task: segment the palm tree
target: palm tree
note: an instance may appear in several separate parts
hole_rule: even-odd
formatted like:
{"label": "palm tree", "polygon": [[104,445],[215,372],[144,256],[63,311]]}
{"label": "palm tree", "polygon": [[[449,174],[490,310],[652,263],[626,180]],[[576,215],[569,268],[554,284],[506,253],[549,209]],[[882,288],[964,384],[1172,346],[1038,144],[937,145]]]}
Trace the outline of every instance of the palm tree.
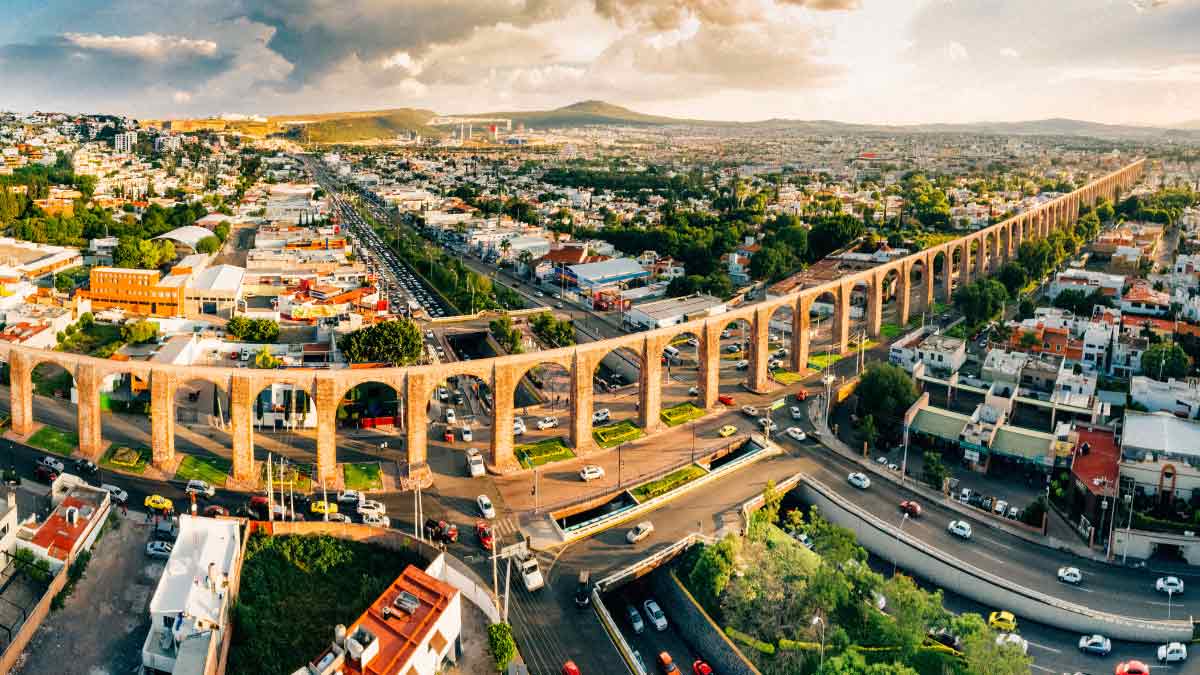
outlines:
{"label": "palm tree", "polygon": [[532,276],[532,268],[533,256],[530,250],[522,250],[519,255],[518,259],[528,276]]}

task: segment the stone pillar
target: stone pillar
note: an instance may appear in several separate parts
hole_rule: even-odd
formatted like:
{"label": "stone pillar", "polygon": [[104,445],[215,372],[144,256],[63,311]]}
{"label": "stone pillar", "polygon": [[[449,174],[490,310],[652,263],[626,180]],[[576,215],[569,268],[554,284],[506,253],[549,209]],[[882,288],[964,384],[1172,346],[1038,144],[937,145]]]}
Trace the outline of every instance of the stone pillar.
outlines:
{"label": "stone pillar", "polygon": [[255,395],[252,378],[245,375],[232,375],[230,386],[230,427],[232,442],[232,450],[233,480],[248,483],[256,481],[257,477],[254,470],[253,443],[253,407]]}
{"label": "stone pillar", "polygon": [[338,395],[338,384],[332,375],[324,374],[316,376],[315,404],[317,409],[316,454],[316,479],[319,484],[326,485],[336,478],[337,465],[336,454],[336,413],[340,401]]}
{"label": "stone pillar", "polygon": [[77,365],[75,376],[75,385],[77,392],[77,403],[79,450],[82,456],[96,461],[104,451],[101,427],[100,394],[99,390],[101,377],[95,365],[88,363]]}
{"label": "stone pillar", "polygon": [[909,320],[911,295],[910,284],[910,277],[914,263],[903,263],[900,268],[897,280],[897,292],[899,307],[899,321],[902,328],[907,326]]}
{"label": "stone pillar", "polygon": [[961,263],[959,267],[959,275],[958,275],[959,289],[970,283],[972,267],[971,258],[971,251],[970,240],[964,240],[961,249]]}
{"label": "stone pillar", "polygon": [[698,338],[700,344],[697,351],[699,400],[705,409],[712,409],[716,404],[719,393],[720,371],[720,341],[721,321],[710,321],[705,324]]}
{"label": "stone pillar", "polygon": [[792,362],[796,372],[804,372],[807,368],[809,352],[811,323],[810,314],[812,300],[801,299],[793,313],[792,344],[791,343]]}
{"label": "stone pillar", "polygon": [[887,274],[876,274],[871,278],[868,290],[866,312],[867,333],[869,337],[875,337],[879,335],[882,322],[882,312],[884,301],[884,292],[883,285],[886,280]]}
{"label": "stone pillar", "polygon": [[986,277],[988,267],[987,260],[987,240],[986,236],[975,237],[974,242],[978,244],[975,265],[975,279]]}
{"label": "stone pillar", "polygon": [[931,311],[934,303],[935,293],[935,277],[933,267],[935,256],[932,254],[927,254],[924,259],[922,284],[924,289],[923,296],[924,300],[920,311]]}
{"label": "stone pillar", "polygon": [[954,270],[953,269],[953,255],[955,247],[945,249],[944,253],[943,272],[944,272],[943,283],[944,299],[946,303],[950,303],[953,295]]}
{"label": "stone pillar", "polygon": [[523,371],[512,365],[497,363],[494,368],[493,403],[493,417],[491,451],[491,469],[497,473],[511,473],[521,468],[514,455],[513,419],[514,415],[513,408],[515,388]]}
{"label": "stone pillar", "polygon": [[592,417],[594,405],[594,381],[593,376],[594,368],[592,362],[584,356],[578,349],[574,354],[571,369],[571,418],[570,441],[577,454],[592,449],[594,445],[592,434]]}
{"label": "stone pillar", "polygon": [[[406,374],[403,398],[405,421],[405,450],[409,467],[422,466],[427,462],[428,429],[428,409],[431,393],[434,387],[431,376],[426,372],[410,371]],[[511,432],[511,418],[508,426]],[[493,438],[496,431],[493,427]]]}
{"label": "stone pillar", "polygon": [[33,361],[29,354],[14,348],[9,352],[10,380],[10,407],[13,432],[20,436],[27,436],[33,432],[34,420],[32,412],[33,387],[31,377],[33,367]]}
{"label": "stone pillar", "polygon": [[854,283],[844,283],[839,288],[834,310],[833,338],[840,354],[846,354],[848,347],[850,323],[850,302]]}
{"label": "stone pillar", "polygon": [[771,388],[768,367],[768,363],[770,355],[769,338],[769,324],[772,313],[766,308],[762,308],[755,311],[751,326],[750,349],[747,388],[755,392],[768,392]]}
{"label": "stone pillar", "polygon": [[[164,369],[151,371],[151,413],[152,435],[152,462],[155,467],[161,469],[172,469],[174,457],[175,411],[178,377],[173,371]],[[220,392],[214,392],[218,397]]]}
{"label": "stone pillar", "polygon": [[662,426],[660,416],[662,399],[663,375],[662,361],[663,357],[662,350],[665,345],[649,339],[644,339],[641,352],[642,364],[639,379],[639,425],[647,434],[658,429]]}

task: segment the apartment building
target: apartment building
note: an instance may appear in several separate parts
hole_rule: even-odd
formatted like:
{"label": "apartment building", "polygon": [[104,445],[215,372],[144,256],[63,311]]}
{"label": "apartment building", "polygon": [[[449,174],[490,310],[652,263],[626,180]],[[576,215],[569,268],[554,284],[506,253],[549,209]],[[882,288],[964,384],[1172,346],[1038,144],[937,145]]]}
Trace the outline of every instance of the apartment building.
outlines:
{"label": "apartment building", "polygon": [[105,267],[96,267],[91,269],[89,288],[76,291],[76,299],[90,301],[91,312],[109,309],[119,309],[134,315],[164,317],[179,317],[185,314],[185,291],[182,285],[160,285],[163,276],[156,270],[147,270]]}
{"label": "apartment building", "polygon": [[115,154],[131,154],[137,143],[137,132],[133,131],[126,131],[115,134],[113,142]]}

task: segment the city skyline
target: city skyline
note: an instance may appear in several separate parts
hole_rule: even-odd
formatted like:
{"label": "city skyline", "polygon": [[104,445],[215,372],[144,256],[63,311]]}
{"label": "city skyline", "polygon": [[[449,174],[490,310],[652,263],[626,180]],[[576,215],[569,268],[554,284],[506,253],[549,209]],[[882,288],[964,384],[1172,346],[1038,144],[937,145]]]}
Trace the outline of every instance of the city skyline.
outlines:
{"label": "city skyline", "polygon": [[1200,119],[1200,46],[1187,37],[1200,31],[1200,4],[1192,0],[1067,0],[1055,3],[928,0],[908,4],[865,0],[529,0],[493,3],[441,2],[203,0],[178,6],[163,2],[30,2],[3,0],[9,20],[0,31],[0,108],[106,112],[141,117],[182,117],[232,113],[277,114],[413,107],[449,114],[551,108],[596,98],[651,114],[711,120],[818,119],[884,124],[1026,120],[1059,117],[1109,123],[1172,126]]}

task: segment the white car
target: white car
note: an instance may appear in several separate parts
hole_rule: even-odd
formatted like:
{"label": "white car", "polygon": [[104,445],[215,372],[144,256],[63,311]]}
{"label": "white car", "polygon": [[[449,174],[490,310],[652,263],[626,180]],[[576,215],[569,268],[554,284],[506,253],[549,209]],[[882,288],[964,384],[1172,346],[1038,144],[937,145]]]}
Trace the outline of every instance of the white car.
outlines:
{"label": "white car", "polygon": [[1008,504],[1006,500],[997,500],[993,507],[993,513],[997,514],[1002,516],[1006,514],[1008,508]]}
{"label": "white car", "polygon": [[759,425],[764,431],[764,432],[769,434],[777,430],[778,426],[770,417],[762,417],[757,420]]}
{"label": "white car", "polygon": [[109,484],[105,484],[100,487],[109,493],[112,501],[117,504],[122,505],[126,503],[128,499],[128,493],[117,486]]}
{"label": "white car", "polygon": [[371,513],[363,514],[363,524],[377,527],[388,528],[390,527],[390,518],[386,515]]}
{"label": "white car", "polygon": [[457,419],[455,410],[452,408],[447,408],[445,412],[445,421],[447,425],[456,423]]}
{"label": "white car", "polygon": [[473,432],[471,428],[465,426],[461,428],[460,433],[461,440],[464,442],[473,442]]}
{"label": "white car", "polygon": [[443,387],[437,387],[437,397],[439,401],[444,402],[449,399],[449,393],[447,389]]}
{"label": "white car", "polygon": [[1082,651],[1086,653],[1102,656],[1107,656],[1111,651],[1111,639],[1099,634],[1081,636],[1078,643],[1078,648]]}
{"label": "white car", "polygon": [[1077,567],[1060,567],[1057,572],[1057,577],[1059,581],[1074,585],[1079,585],[1082,581],[1082,573]]}
{"label": "white car", "polygon": [[559,422],[557,417],[547,416],[538,420],[537,424],[538,430],[544,430],[550,428],[554,428],[559,426]]}
{"label": "white car", "polygon": [[488,519],[494,519],[496,516],[496,512],[490,499],[485,495],[479,495],[476,500],[477,505],[482,516]]}
{"label": "white car", "polygon": [[798,406],[791,406],[789,410],[792,420],[799,420],[803,418],[803,413],[802,409]]}
{"label": "white car", "polygon": [[972,530],[970,524],[965,521],[959,520],[954,520],[949,523],[947,530],[950,534],[969,540],[972,535]]}
{"label": "white car", "polygon": [[758,417],[758,411],[756,407],[750,405],[746,405],[741,407],[741,412],[745,415],[749,417]]}
{"label": "white car", "polygon": [[596,465],[586,465],[580,470],[579,475],[582,481],[587,482],[597,479],[603,478],[605,474],[603,467]]}
{"label": "white car", "polygon": [[1157,591],[1166,593],[1169,595],[1183,594],[1184,590],[1184,582],[1176,576],[1168,576],[1166,577],[1161,577],[1156,580],[1155,588]]}
{"label": "white car", "polygon": [[650,620],[654,625],[657,631],[665,631],[668,627],[667,619],[656,601],[652,598],[646,600],[643,605],[644,610]]}
{"label": "white car", "polygon": [[365,499],[365,495],[357,490],[345,490],[337,492],[336,501],[343,504],[361,504]]}
{"label": "white car", "polygon": [[486,469],[482,455],[479,450],[473,448],[467,451],[467,466],[470,477],[481,477],[485,475]]}
{"label": "white car", "polygon": [[699,388],[697,386],[693,386],[688,389],[688,395],[691,396],[698,396],[699,392]]}
{"label": "white car", "polygon": [[1020,650],[1022,654],[1028,654],[1028,642],[1016,633],[1003,633],[996,636],[996,644],[1002,647],[1008,644],[1016,645]]}
{"label": "white car", "polygon": [[847,479],[850,484],[860,489],[864,490],[869,488],[871,483],[869,478],[864,474],[859,472],[855,472],[848,475]]}
{"label": "white car", "polygon": [[1187,646],[1179,642],[1172,642],[1167,644],[1159,646],[1157,652],[1157,658],[1162,663],[1171,663],[1182,662],[1187,659]]}
{"label": "white car", "polygon": [[185,493],[189,494],[193,494],[207,498],[212,498],[215,494],[215,489],[205,481],[199,480],[189,480],[185,488]]}
{"label": "white car", "polygon": [[686,340],[686,344],[693,347],[697,347],[699,346],[699,342],[697,338],[690,338]]}
{"label": "white car", "polygon": [[597,424],[607,422],[611,416],[610,410],[606,408],[599,409],[593,413],[593,424]]}
{"label": "white car", "polygon": [[514,436],[518,436],[523,434],[527,431],[524,421],[520,418],[515,418],[513,424],[513,432]]}
{"label": "white car", "polygon": [[649,536],[654,530],[653,524],[649,521],[644,521],[639,523],[627,532],[626,538],[628,543],[632,544],[636,543]]}
{"label": "white car", "polygon": [[531,556],[519,562],[519,569],[522,579],[527,591],[532,592],[544,587],[544,579],[540,571],[536,558]]}
{"label": "white car", "polygon": [[39,460],[39,464],[55,471],[55,472],[60,474],[64,472],[65,466],[63,462],[51,456],[44,456]]}
{"label": "white car", "polygon": [[797,441],[804,441],[807,437],[804,431],[799,428],[794,426],[786,429],[785,433],[790,437]]}
{"label": "white car", "polygon": [[748,369],[749,365],[750,365],[748,360],[740,360],[735,364],[735,368],[739,370],[744,370]]}
{"label": "white car", "polygon": [[363,499],[358,505],[357,510],[358,514],[364,516],[368,514],[382,515],[386,514],[386,507],[380,502],[375,500]]}

